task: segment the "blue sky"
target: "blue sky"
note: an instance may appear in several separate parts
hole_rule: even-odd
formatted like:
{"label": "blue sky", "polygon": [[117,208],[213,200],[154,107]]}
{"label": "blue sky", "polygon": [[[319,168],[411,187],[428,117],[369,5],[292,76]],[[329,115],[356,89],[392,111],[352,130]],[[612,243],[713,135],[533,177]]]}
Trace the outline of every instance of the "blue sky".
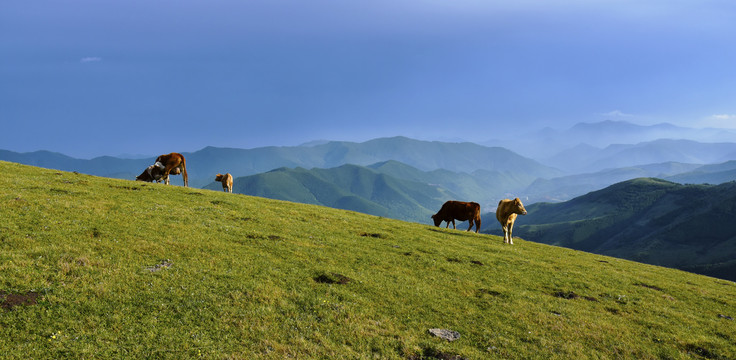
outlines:
{"label": "blue sky", "polygon": [[273,145],[295,145],[317,139],[362,141],[377,137],[401,135],[422,139],[464,139],[474,141],[512,137],[543,126],[565,129],[579,122],[622,120],[640,124],[669,123],[695,127],[736,127],[736,1],[621,0],[529,0],[525,1],[437,0],[266,0],[125,0],[3,0],[0,7],[0,149],[24,152],[45,149],[79,157],[195,151],[207,145],[246,148]]}

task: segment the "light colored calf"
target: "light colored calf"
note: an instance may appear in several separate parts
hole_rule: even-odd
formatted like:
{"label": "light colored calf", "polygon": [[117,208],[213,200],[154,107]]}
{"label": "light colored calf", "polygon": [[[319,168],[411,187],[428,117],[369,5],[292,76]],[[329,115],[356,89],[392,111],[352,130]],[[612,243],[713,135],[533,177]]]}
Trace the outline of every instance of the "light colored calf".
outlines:
{"label": "light colored calf", "polygon": [[231,174],[227,173],[223,175],[218,173],[215,178],[215,181],[218,181],[222,183],[223,191],[227,192],[232,193],[233,183],[233,178]]}
{"label": "light colored calf", "polygon": [[496,213],[497,219],[501,225],[504,233],[504,243],[513,244],[512,235],[513,227],[517,214],[526,215],[527,213],[520,199],[516,198],[513,200],[505,199],[500,201]]}

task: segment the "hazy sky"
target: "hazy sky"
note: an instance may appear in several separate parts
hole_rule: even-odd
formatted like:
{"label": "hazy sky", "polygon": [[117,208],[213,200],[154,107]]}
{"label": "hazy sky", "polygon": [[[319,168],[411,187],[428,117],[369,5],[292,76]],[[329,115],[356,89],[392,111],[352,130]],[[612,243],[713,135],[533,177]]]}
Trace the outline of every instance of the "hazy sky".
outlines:
{"label": "hazy sky", "polygon": [[736,1],[681,0],[508,0],[120,0],[2,0],[0,4],[0,149],[24,152],[45,149],[80,157],[128,153],[157,154],[173,151],[195,151],[207,145],[248,148],[270,145],[294,145],[317,139],[362,141],[377,137],[401,135],[422,139],[465,139],[475,141],[516,136],[527,129],[548,126],[563,129],[581,121],[624,120],[640,124],[666,122],[687,126],[736,126]]}

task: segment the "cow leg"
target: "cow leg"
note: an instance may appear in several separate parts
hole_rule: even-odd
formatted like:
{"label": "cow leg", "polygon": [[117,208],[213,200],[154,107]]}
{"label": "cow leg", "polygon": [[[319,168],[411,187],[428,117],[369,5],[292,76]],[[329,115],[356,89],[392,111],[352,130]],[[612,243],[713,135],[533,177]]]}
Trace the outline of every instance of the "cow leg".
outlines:
{"label": "cow leg", "polygon": [[514,222],[511,222],[508,227],[508,234],[509,244],[513,245],[513,241],[512,232],[514,224]]}
{"label": "cow leg", "polygon": [[473,219],[469,219],[468,222],[469,220],[469,228],[465,231],[471,231],[472,227],[473,227],[474,223]]}
{"label": "cow leg", "polygon": [[453,229],[456,229],[456,226],[455,219],[452,220]]}
{"label": "cow leg", "polygon": [[504,244],[508,243],[508,233],[507,226],[503,226],[502,228],[504,235]]}

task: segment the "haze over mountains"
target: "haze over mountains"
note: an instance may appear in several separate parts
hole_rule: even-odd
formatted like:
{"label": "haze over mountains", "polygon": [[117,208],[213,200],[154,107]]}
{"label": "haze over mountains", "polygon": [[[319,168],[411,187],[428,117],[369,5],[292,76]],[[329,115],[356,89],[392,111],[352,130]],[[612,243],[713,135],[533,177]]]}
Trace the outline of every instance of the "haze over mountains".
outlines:
{"label": "haze over mountains", "polygon": [[614,145],[611,149],[605,151],[610,154],[631,147],[641,147],[637,145],[663,139],[676,140],[689,140],[702,143],[736,143],[736,131],[729,129],[706,128],[700,129],[681,127],[666,123],[651,125],[639,125],[623,121],[608,121],[593,123],[579,123],[566,130],[560,130],[549,128],[522,134],[516,134],[511,138],[497,139],[486,141],[482,145],[504,147],[523,155],[546,163],[550,162],[560,164],[563,169],[574,165],[572,172],[585,168],[571,161],[563,161],[566,155],[575,154],[596,153]]}

